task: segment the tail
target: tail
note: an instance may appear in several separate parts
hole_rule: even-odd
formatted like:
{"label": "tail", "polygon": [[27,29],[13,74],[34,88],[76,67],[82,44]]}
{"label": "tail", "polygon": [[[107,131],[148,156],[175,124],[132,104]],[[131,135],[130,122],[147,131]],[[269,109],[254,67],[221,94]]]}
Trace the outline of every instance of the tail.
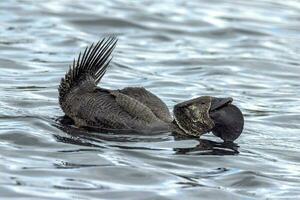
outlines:
{"label": "tail", "polygon": [[93,44],[89,47],[86,48],[83,54],[79,54],[77,61],[74,59],[73,63],[70,67],[64,78],[62,78],[58,91],[59,91],[59,102],[62,108],[65,101],[66,96],[76,89],[76,91],[83,92],[93,91],[105,73],[108,66],[111,60],[111,54],[116,45],[117,41],[116,37],[108,37],[104,38],[95,45]]}

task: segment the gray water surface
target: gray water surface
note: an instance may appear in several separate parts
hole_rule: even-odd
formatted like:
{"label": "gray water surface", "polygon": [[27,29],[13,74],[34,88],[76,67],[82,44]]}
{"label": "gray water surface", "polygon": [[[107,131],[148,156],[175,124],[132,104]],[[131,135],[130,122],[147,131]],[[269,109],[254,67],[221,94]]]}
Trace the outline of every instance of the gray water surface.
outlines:
{"label": "gray water surface", "polygon": [[[300,196],[300,147],[299,142],[300,114],[300,2],[291,0],[279,1],[264,0],[246,1],[186,1],[182,0],[172,1],[128,1],[124,0],[106,1],[40,0],[36,1],[6,0],[0,1],[0,124],[0,199],[7,199],[68,200],[113,199],[144,200],[157,199],[295,199]],[[199,96],[207,95],[223,97],[231,96],[245,115],[245,128],[235,147],[224,146],[219,139],[210,134],[200,139],[179,139],[168,133],[155,135],[119,134],[96,133],[74,128],[60,126],[55,120],[63,114],[58,104],[58,85],[72,61],[85,47],[109,34],[117,35],[119,39],[110,68],[101,82],[101,86],[114,89],[129,86],[143,86],[163,99],[171,109],[176,103]]]}

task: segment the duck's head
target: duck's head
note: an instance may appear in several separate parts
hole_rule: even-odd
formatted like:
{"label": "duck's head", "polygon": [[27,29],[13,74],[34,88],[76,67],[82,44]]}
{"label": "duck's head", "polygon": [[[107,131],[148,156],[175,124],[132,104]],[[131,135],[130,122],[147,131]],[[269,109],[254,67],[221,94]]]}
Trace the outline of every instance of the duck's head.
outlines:
{"label": "duck's head", "polygon": [[176,125],[184,134],[198,137],[205,133],[212,131],[214,135],[215,135],[221,138],[225,141],[233,141],[239,137],[242,132],[244,123],[244,119],[242,114],[240,110],[235,106],[231,104],[233,100],[232,98],[219,98],[207,96],[203,96],[180,103],[174,106],[174,122]]}

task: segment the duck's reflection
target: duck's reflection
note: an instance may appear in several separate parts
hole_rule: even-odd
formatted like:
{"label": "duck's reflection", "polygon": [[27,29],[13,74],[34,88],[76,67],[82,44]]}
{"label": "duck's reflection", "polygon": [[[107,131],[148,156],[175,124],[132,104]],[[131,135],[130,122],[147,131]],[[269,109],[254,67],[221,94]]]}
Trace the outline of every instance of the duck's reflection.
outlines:
{"label": "duck's reflection", "polygon": [[195,146],[191,148],[174,148],[174,150],[176,153],[177,154],[181,154],[200,155],[235,155],[239,153],[238,148],[239,146],[236,144],[231,142],[229,143],[221,142],[217,142],[206,139],[197,139],[197,140],[199,143]]}
{"label": "duck's reflection", "polygon": [[[197,140],[198,144],[192,147],[187,147],[173,148],[176,154],[204,155],[235,155],[239,153],[237,144],[230,142],[231,143],[217,142],[206,139],[194,138],[187,136],[179,135],[175,133],[156,133],[152,135],[144,135],[130,132],[125,130],[120,133],[112,133],[108,130],[97,130],[95,134],[95,130],[89,130],[76,128],[73,124],[72,120],[68,118],[62,117],[56,120],[55,126],[64,132],[68,134],[66,136],[59,134],[53,136],[60,142],[79,145],[84,146],[104,148],[103,143],[112,142],[116,143],[143,142],[157,142],[168,141],[174,139],[177,141],[182,140]],[[111,146],[123,148],[134,149],[144,149],[155,150],[155,148],[134,147],[121,145],[112,144]]]}

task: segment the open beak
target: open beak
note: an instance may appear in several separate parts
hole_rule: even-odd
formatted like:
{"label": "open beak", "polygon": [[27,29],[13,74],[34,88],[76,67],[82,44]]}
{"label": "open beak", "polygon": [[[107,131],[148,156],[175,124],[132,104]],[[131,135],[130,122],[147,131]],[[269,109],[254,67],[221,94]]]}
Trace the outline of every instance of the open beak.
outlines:
{"label": "open beak", "polygon": [[209,111],[209,115],[212,120],[213,120],[215,125],[211,131],[212,131],[214,135],[221,138],[226,142],[231,142],[238,138],[242,132],[244,124],[244,120],[243,115],[239,109],[235,106],[231,104],[233,100],[232,98],[218,98],[212,97],[211,106]]}

